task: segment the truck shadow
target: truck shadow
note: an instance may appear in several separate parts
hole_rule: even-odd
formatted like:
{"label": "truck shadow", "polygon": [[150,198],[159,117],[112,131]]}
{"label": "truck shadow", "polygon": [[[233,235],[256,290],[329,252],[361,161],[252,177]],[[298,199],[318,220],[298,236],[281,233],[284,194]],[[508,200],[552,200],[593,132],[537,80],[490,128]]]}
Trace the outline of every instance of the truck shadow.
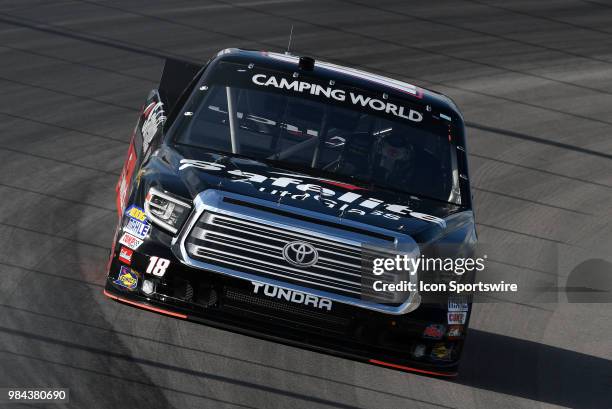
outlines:
{"label": "truck shadow", "polygon": [[457,383],[469,386],[547,403],[576,408],[609,408],[612,401],[612,361],[539,343],[471,329],[462,358],[461,368]]}

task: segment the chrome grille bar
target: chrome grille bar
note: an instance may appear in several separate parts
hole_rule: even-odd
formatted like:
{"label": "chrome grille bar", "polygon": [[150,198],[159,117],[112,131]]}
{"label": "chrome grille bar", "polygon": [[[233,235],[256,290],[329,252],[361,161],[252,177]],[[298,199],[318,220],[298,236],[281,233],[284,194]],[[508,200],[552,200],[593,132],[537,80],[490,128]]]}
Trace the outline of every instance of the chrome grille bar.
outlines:
{"label": "chrome grille bar", "polygon": [[[270,237],[251,231],[259,228],[259,224],[247,221],[211,213],[205,213],[197,223],[189,236],[187,243],[187,251],[191,257],[207,263],[212,256],[219,263],[219,256],[224,256],[227,260],[222,263],[235,266],[236,262],[228,263],[229,257],[239,261],[247,271],[251,270],[292,281],[299,277],[301,283],[307,283],[309,287],[318,288],[323,287],[341,293],[352,296],[360,294],[361,286],[361,263],[347,263],[327,257],[321,257],[322,262],[306,268],[295,267],[287,262],[283,256],[283,249],[285,245],[294,241],[296,236],[284,230],[273,228],[261,229],[274,233],[274,237]],[[319,240],[311,240],[318,251],[323,240]],[[230,220],[233,227],[228,229],[228,223],[218,223],[219,219],[225,221]],[[349,246],[338,246],[337,252],[340,253]],[[327,242],[327,249],[333,248],[335,243]],[[360,251],[357,247],[351,250]]]}

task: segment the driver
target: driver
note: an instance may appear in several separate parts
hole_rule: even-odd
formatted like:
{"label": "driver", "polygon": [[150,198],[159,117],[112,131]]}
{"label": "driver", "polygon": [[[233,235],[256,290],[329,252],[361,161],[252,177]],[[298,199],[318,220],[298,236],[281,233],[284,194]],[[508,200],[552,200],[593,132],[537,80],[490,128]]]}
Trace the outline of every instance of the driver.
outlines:
{"label": "driver", "polygon": [[370,180],[370,159],[373,145],[372,136],[366,133],[362,132],[353,135],[349,138],[347,138],[338,166],[337,171],[342,174],[364,180]]}
{"label": "driver", "polygon": [[379,141],[377,149],[375,172],[378,180],[383,180],[388,183],[396,184],[399,180],[401,182],[409,179],[412,167],[410,165],[414,158],[414,149],[405,136],[401,135],[396,132],[391,131],[388,135],[383,136]]}

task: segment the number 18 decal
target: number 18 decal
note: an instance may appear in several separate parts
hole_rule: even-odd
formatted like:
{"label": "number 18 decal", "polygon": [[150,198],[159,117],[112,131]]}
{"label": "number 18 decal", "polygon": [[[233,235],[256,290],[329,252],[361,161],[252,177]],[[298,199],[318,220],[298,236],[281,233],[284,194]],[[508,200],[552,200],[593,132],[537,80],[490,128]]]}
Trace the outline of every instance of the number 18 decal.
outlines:
{"label": "number 18 decal", "polygon": [[170,260],[154,256],[150,257],[150,262],[147,268],[146,272],[153,275],[162,277],[165,274],[166,270],[170,264]]}

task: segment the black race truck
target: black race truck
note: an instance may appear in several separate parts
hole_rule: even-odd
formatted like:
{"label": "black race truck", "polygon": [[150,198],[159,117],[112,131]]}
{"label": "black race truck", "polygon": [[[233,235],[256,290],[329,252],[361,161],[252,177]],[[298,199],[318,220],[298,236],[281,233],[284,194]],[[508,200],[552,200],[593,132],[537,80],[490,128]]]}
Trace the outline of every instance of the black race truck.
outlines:
{"label": "black race truck", "polygon": [[[372,282],[396,282],[401,274],[371,275],[374,257],[435,255],[438,247],[462,257],[473,252],[476,236],[469,184],[464,122],[460,113],[450,98],[398,80],[301,56],[227,48],[203,65],[174,60],[166,61],[159,88],[152,91],[142,109],[116,190],[119,219],[112,247],[104,293],[112,299],[147,310],[280,342],[393,368],[440,376],[456,375],[471,309],[469,300],[448,297],[425,299],[419,290],[379,293],[372,289]],[[409,282],[449,280],[446,272],[426,272],[404,276]]]}

